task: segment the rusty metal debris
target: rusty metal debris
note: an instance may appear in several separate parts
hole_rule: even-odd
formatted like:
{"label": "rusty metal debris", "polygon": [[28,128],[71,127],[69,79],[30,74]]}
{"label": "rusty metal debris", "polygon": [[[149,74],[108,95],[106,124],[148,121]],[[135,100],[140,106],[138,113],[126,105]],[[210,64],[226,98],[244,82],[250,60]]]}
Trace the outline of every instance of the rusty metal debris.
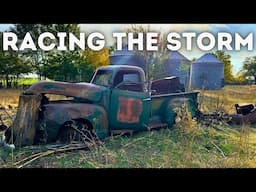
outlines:
{"label": "rusty metal debris", "polygon": [[235,104],[236,112],[238,113],[234,114],[230,114],[221,112],[222,113],[200,113],[199,118],[200,122],[206,125],[211,125],[215,123],[225,122],[229,124],[252,124],[256,123],[256,106],[253,104],[249,104],[243,105]]}
{"label": "rusty metal debris", "polygon": [[204,125],[209,126],[215,124],[221,124],[223,122],[229,122],[231,119],[230,115],[226,113],[223,113],[218,112],[214,113],[200,113],[198,118],[200,123]]}
{"label": "rusty metal debris", "polygon": [[229,116],[231,117],[230,123],[239,124],[252,124],[256,123],[256,106],[254,104],[240,105],[236,104],[235,106],[237,111],[237,114],[233,114]]}

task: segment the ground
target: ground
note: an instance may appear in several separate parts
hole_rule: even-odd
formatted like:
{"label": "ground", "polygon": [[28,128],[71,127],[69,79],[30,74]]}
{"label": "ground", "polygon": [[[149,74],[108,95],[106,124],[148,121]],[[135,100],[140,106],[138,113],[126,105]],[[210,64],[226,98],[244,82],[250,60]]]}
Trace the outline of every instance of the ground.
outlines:
{"label": "ground", "polygon": [[[51,154],[51,149],[44,146],[25,147],[11,151],[0,149],[0,167],[41,167],[46,168],[50,167],[59,168],[197,168],[256,167],[256,125],[229,125],[221,121],[215,121],[199,124],[194,120],[191,119],[184,109],[178,112],[187,120],[180,121],[171,129],[164,129],[148,132],[141,132],[137,133],[132,136],[118,136],[109,138],[98,145],[85,149],[62,153]],[[200,102],[200,109],[205,112],[224,111],[231,113],[235,112],[234,103],[256,103],[256,85],[248,86],[225,86],[223,90],[209,91],[201,91],[199,100]],[[10,117],[14,116],[18,100],[19,91],[15,90],[0,90],[0,106],[6,106],[10,105],[13,107],[4,111],[0,111],[1,116],[5,119],[6,125],[11,123]],[[37,152],[41,152],[41,156],[31,161],[35,157]],[[26,158],[29,158],[25,161],[20,161]]]}

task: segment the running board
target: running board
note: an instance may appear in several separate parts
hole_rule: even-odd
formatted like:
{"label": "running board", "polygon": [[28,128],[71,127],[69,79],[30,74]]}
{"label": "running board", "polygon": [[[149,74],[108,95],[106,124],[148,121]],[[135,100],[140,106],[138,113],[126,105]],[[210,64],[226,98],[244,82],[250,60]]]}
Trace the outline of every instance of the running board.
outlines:
{"label": "running board", "polygon": [[157,122],[153,122],[148,125],[150,126],[147,126],[147,128],[150,132],[153,128],[154,129],[167,128],[168,126],[168,124],[166,123]]}
{"label": "running board", "polygon": [[134,131],[132,130],[125,129],[121,130],[111,130],[111,136],[119,135],[123,135],[128,134],[131,136],[132,136]]}

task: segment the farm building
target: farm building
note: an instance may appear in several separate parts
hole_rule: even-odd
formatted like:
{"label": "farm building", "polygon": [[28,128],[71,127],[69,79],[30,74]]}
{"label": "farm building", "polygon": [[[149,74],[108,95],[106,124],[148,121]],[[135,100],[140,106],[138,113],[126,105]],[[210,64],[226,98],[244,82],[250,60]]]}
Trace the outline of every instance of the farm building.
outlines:
{"label": "farm building", "polygon": [[190,65],[190,60],[188,59],[183,55],[177,51],[171,51],[169,54],[168,58],[165,62],[164,60],[164,67],[166,71],[168,76],[176,76],[180,78],[180,83],[186,88],[187,88],[189,83]]}
{"label": "farm building", "polygon": [[110,65],[131,65],[141,67],[145,72],[145,66],[146,61],[144,57],[141,55],[140,55],[134,51],[129,51],[127,46],[120,51],[115,51],[110,57]]}
{"label": "farm building", "polygon": [[213,55],[209,53],[207,53],[201,57],[191,64],[191,82],[190,87],[193,89],[202,89],[213,90],[222,88],[224,85],[224,63],[218,59]]}

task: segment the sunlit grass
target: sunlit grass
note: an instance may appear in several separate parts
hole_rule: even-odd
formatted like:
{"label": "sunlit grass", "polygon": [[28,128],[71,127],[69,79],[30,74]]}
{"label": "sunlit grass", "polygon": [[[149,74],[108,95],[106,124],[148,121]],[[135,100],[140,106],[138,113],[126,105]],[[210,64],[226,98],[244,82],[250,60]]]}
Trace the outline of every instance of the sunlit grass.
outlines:
{"label": "sunlit grass", "polygon": [[206,112],[208,111],[212,111],[216,110],[216,106],[218,102],[223,104],[225,110],[229,113],[235,113],[235,108],[234,106],[236,103],[243,104],[253,103],[256,104],[256,85],[249,85],[245,86],[225,86],[223,89],[219,90],[210,90],[212,91],[206,90],[200,91],[201,110]]}
{"label": "sunlit grass", "polygon": [[16,107],[18,106],[18,102],[19,96],[21,92],[21,90],[11,89],[0,89],[0,105],[3,106],[11,105]]}
{"label": "sunlit grass", "polygon": [[38,78],[20,78],[18,82],[19,85],[30,85],[38,81]]}

